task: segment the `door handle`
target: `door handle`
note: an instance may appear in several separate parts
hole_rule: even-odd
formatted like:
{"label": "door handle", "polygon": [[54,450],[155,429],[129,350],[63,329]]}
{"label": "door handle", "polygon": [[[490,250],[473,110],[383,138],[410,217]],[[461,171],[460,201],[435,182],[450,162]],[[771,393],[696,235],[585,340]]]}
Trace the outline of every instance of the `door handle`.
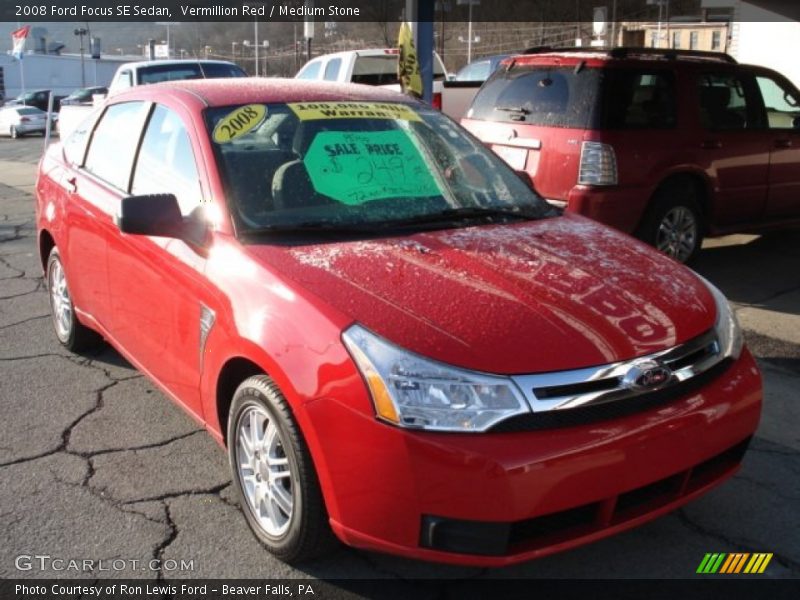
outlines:
{"label": "door handle", "polygon": [[66,180],[67,186],[67,190],[69,194],[73,194],[77,192],[77,177],[72,176],[74,177],[69,178]]}
{"label": "door handle", "polygon": [[722,142],[718,140],[706,140],[701,143],[701,148],[708,149],[717,149],[722,148]]}
{"label": "door handle", "polygon": [[777,148],[790,148],[794,145],[791,139],[779,139],[774,142],[774,146]]}

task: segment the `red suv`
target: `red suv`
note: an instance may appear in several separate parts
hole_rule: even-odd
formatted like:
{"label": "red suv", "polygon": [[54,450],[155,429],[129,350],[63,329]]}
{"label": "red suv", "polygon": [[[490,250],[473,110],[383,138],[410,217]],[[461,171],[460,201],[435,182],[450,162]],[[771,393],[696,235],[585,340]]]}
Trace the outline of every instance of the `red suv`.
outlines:
{"label": "red suv", "polygon": [[800,93],[786,78],[766,68],[738,64],[730,56],[718,53],[617,48],[612,50],[560,50],[534,49],[525,54],[508,58],[479,91],[462,124],[501,156],[514,169],[529,174],[538,192],[551,202],[633,234],[681,262],[689,261],[700,248],[703,236],[759,229],[800,220]]}
{"label": "red suv", "polygon": [[264,79],[187,81],[141,86],[121,93],[42,159],[36,188],[39,243],[58,341],[75,351],[103,336],[227,447],[233,481],[250,528],[270,550],[287,561],[323,552],[332,536],[359,547],[433,560],[486,566],[518,562],[588,542],[652,519],[702,494],[734,473],[760,418],[760,377],[727,301],[713,285],[636,240],[575,214],[560,214],[529,189],[501,160],[440,112],[397,93],[364,86]]}

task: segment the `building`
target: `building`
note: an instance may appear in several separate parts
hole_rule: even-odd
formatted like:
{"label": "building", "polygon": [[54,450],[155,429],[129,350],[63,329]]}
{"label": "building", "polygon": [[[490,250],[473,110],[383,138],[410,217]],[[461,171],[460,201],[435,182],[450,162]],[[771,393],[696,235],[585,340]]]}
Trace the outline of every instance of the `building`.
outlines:
{"label": "building", "polygon": [[658,23],[654,22],[623,22],[619,35],[618,44],[625,46],[727,52],[729,45],[730,24],[726,21],[706,21],[681,19]]}
{"label": "building", "polygon": [[8,99],[17,96],[22,90],[24,77],[24,86],[27,91],[39,89],[51,89],[55,95],[67,95],[78,88],[93,86],[107,86],[121,63],[133,60],[141,60],[142,57],[108,56],[95,60],[86,54],[82,62],[80,55],[64,54],[43,54],[30,52],[25,54],[21,62],[9,54],[0,54],[0,96]]}

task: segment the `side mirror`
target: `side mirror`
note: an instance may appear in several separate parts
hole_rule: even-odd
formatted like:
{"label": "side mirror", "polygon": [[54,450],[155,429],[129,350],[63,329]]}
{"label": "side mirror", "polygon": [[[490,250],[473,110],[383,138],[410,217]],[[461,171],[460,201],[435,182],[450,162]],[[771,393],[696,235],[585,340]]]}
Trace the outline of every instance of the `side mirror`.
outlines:
{"label": "side mirror", "polygon": [[177,199],[174,194],[148,194],[127,197],[122,199],[119,217],[117,219],[117,224],[121,232],[130,234],[156,236],[174,238],[182,238],[184,230],[184,220],[181,214]]}
{"label": "side mirror", "polygon": [[182,216],[177,199],[174,194],[148,194],[127,197],[122,199],[120,213],[116,220],[117,225],[121,232],[130,234],[154,236],[181,239],[202,254],[207,243],[209,231],[208,225],[200,210],[185,218]]}

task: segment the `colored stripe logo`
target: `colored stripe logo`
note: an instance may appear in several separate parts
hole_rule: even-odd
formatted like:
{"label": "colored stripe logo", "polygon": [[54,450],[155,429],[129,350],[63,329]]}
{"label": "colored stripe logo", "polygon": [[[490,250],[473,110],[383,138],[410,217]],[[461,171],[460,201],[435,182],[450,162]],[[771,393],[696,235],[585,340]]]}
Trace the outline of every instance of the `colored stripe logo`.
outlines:
{"label": "colored stripe logo", "polygon": [[759,574],[764,573],[773,556],[773,553],[706,553],[696,571],[699,574]]}

